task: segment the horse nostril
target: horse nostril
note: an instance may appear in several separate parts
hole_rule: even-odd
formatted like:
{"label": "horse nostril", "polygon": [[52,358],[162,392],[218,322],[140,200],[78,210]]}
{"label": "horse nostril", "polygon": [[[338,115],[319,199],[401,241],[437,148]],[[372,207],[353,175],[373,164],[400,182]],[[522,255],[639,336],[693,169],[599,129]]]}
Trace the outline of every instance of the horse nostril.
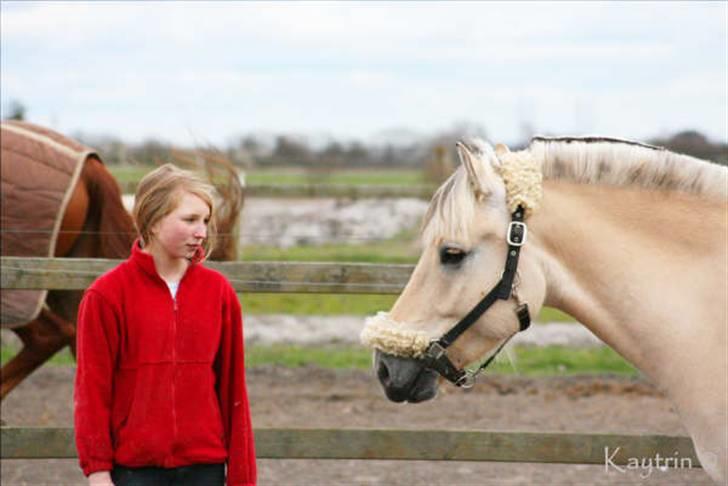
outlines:
{"label": "horse nostril", "polygon": [[389,378],[390,376],[388,368],[384,362],[380,361],[377,371],[377,376],[380,382],[381,383],[386,386],[389,382]]}

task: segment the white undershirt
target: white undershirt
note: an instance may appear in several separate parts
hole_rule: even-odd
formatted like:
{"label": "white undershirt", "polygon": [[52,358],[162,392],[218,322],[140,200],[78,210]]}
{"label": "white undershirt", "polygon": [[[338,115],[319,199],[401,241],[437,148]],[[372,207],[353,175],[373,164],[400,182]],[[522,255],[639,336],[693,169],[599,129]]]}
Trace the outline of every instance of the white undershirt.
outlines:
{"label": "white undershirt", "polygon": [[171,282],[164,280],[167,285],[169,289],[173,299],[177,298],[176,297],[176,294],[178,290],[179,285],[179,281],[175,282]]}

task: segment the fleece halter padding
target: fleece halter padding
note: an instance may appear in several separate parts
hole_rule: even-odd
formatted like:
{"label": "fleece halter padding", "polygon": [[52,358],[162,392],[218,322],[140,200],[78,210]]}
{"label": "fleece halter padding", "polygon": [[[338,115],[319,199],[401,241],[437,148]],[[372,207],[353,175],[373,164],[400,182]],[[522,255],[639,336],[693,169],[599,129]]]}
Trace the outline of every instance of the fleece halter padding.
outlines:
{"label": "fleece halter padding", "polygon": [[520,206],[525,210],[524,219],[536,211],[540,205],[543,196],[542,187],[542,169],[528,150],[517,152],[508,152],[497,155],[501,165],[496,169],[504,182],[506,190],[506,203],[511,214]]}
{"label": "fleece halter padding", "polygon": [[423,356],[434,337],[425,332],[408,329],[406,324],[393,320],[388,312],[378,312],[375,316],[367,318],[365,326],[360,335],[360,340],[364,345],[395,356],[418,358]]}

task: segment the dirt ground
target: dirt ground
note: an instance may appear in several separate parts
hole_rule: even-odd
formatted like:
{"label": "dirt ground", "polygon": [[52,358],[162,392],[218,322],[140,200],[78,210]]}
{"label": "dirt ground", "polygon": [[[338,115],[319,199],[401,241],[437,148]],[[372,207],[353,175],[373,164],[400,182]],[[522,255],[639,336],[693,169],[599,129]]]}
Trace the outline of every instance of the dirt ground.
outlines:
{"label": "dirt ground", "polygon": [[[485,377],[473,390],[463,391],[447,386],[436,400],[418,405],[393,404],[386,400],[371,373],[351,370],[336,371],[313,368],[292,369],[266,367],[249,370],[248,383],[254,425],[258,427],[291,427],[453,429],[465,430],[594,432],[640,434],[686,434],[669,402],[649,384],[642,380],[610,377],[582,377],[535,379],[512,377]],[[500,485],[670,484],[701,485],[712,484],[702,469],[661,471],[656,469],[647,477],[645,471],[620,472],[601,465],[590,466],[547,464],[401,461],[259,460],[259,483],[263,485]],[[72,392],[73,368],[46,366],[15,390],[2,405],[2,418],[7,425],[71,426],[72,422]],[[68,485],[85,483],[75,460],[3,460],[0,481],[4,485]]]}

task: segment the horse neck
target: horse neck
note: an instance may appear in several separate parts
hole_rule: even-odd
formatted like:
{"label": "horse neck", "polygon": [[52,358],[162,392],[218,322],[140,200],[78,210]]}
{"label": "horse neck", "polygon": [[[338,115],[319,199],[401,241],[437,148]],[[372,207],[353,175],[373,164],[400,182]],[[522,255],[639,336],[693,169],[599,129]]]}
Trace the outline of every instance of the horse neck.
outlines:
{"label": "horse neck", "polygon": [[671,360],[692,361],[725,342],[726,248],[726,202],[706,201],[691,195],[602,186],[589,186],[561,181],[545,181],[543,207],[530,219],[530,235],[547,283],[545,304],[562,309],[576,318],[617,351],[659,383],[667,380],[663,366]]}

